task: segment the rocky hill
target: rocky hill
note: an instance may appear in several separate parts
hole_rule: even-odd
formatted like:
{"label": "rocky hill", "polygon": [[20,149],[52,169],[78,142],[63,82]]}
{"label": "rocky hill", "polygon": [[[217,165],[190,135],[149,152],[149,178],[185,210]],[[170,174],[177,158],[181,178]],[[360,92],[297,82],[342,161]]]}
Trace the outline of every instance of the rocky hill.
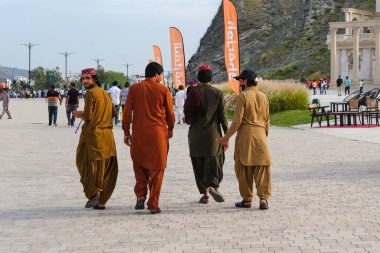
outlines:
{"label": "rocky hill", "polygon": [[[310,78],[328,76],[330,67],[330,53],[325,43],[328,32],[328,22],[344,21],[342,9],[349,7],[375,11],[375,0],[232,0],[237,8],[238,15],[240,44],[241,68],[249,68],[253,69],[266,78],[280,79],[299,78],[303,74]],[[215,75],[215,81],[219,82],[227,79],[224,55],[223,11],[221,6],[204,36],[201,40],[199,48],[189,61],[187,72],[188,77],[193,78],[197,67],[202,64],[210,64],[213,68]]]}
{"label": "rocky hill", "polygon": [[28,75],[28,70],[25,70],[16,68],[4,67],[0,66],[0,77],[4,77],[9,79],[12,80],[14,76],[15,77],[21,76],[23,77],[27,77]]}

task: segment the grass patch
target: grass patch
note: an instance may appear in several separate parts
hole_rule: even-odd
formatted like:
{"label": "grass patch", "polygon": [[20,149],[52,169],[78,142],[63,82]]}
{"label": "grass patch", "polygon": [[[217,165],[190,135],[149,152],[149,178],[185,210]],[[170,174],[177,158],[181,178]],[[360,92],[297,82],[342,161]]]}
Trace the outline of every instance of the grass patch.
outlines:
{"label": "grass patch", "polygon": [[285,111],[272,114],[271,115],[270,120],[270,124],[276,126],[288,127],[296,125],[306,124],[310,123],[311,118],[310,115],[310,111],[306,110],[288,110],[290,111]]}
{"label": "grass patch", "polygon": [[[308,110],[289,110],[287,111],[279,112],[271,114],[270,117],[270,123],[272,126],[289,127],[297,125],[308,124],[310,124],[311,120],[311,115],[310,117],[311,112]],[[227,110],[227,116],[228,120],[232,120],[233,118],[234,112],[229,110]],[[333,120],[333,116],[330,116],[330,120]],[[315,119],[314,123],[318,125],[317,121]],[[325,121],[325,118],[323,118],[322,121]]]}
{"label": "grass patch", "polygon": [[[270,124],[275,126],[288,127],[296,125],[306,124],[310,123],[311,118],[310,116],[310,112],[307,110],[291,110],[282,112],[275,113],[270,115]],[[227,114],[228,120],[232,120],[233,118],[234,112],[229,110],[228,109]]]}

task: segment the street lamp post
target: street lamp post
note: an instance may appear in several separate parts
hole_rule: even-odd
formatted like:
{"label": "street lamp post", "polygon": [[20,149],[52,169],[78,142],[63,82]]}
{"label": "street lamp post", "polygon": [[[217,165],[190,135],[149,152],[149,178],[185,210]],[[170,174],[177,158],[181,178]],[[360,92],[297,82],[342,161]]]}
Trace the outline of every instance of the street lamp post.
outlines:
{"label": "street lamp post", "polygon": [[56,80],[57,84],[58,86],[59,74],[59,70],[60,70],[58,66],[56,68],[56,78],[57,82]]}
{"label": "street lamp post", "polygon": [[26,46],[29,50],[29,61],[28,76],[28,88],[30,88],[30,79],[31,69],[30,71],[31,65],[31,49],[35,46],[40,45],[38,44],[33,44],[30,42],[27,44],[20,44]]}
{"label": "street lamp post", "polygon": [[127,80],[129,83],[129,67],[130,67],[134,64],[130,64],[129,63],[125,64],[121,64],[127,68]]}
{"label": "street lamp post", "polygon": [[95,59],[91,59],[97,63],[97,70],[99,70],[101,60],[102,61],[104,61],[104,59],[100,59],[99,58]]}
{"label": "street lamp post", "polygon": [[66,50],[65,53],[58,53],[60,54],[64,56],[65,56],[65,76],[66,84],[68,83],[67,68],[67,60],[68,56],[74,54],[72,53],[68,53]]}

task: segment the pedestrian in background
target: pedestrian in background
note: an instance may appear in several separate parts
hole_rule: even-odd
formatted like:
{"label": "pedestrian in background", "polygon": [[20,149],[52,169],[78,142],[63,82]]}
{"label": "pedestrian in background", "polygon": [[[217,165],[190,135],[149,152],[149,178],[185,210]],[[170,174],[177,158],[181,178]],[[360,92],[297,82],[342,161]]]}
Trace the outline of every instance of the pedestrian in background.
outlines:
{"label": "pedestrian in background", "polygon": [[117,81],[113,81],[112,86],[108,91],[111,97],[112,103],[114,106],[117,112],[117,114],[115,118],[115,124],[116,126],[119,122],[119,118],[120,104],[120,96],[121,90],[117,87],[119,84],[119,82]]}
{"label": "pedestrian in background", "polygon": [[350,95],[350,91],[351,81],[348,76],[346,76],[346,80],[344,81],[345,87],[345,95]]}
{"label": "pedestrian in background", "polygon": [[125,106],[128,94],[130,84],[128,80],[125,84],[125,86],[121,91],[120,96],[120,100],[122,108],[122,112],[123,111]]}
{"label": "pedestrian in background", "polygon": [[336,81],[337,86],[338,96],[342,96],[342,88],[343,80],[340,75],[339,77],[338,75],[338,79]]}
{"label": "pedestrian in background", "polygon": [[69,88],[69,90],[66,97],[66,111],[68,123],[68,125],[74,126],[75,121],[75,117],[73,115],[72,117],[72,112],[76,111],[79,106],[79,93],[77,89],[75,89],[75,83],[71,82],[67,85]]}
{"label": "pedestrian in background", "polygon": [[181,121],[183,124],[184,112],[185,95],[184,87],[181,85],[179,85],[179,91],[176,93],[175,98],[175,104],[176,110],[175,110],[178,122],[177,123],[177,124],[181,124]]}
{"label": "pedestrian in background", "polygon": [[60,94],[56,89],[55,85],[51,85],[51,89],[47,92],[47,101],[48,105],[49,121],[49,125],[50,127],[53,123],[56,127],[57,126],[58,106],[62,104],[62,100]]}
{"label": "pedestrian in background", "polygon": [[12,119],[12,117],[9,110],[9,103],[10,97],[8,91],[8,90],[5,83],[1,84],[0,85],[0,102],[2,99],[3,105],[3,110],[1,116],[0,114],[0,119],[2,119],[3,115],[6,113],[8,115],[8,119]]}

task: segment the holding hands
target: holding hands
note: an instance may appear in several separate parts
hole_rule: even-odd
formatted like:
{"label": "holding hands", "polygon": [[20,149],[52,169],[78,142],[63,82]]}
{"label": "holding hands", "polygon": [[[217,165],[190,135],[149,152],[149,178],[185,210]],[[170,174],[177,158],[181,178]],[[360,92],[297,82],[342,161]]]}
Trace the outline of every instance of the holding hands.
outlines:
{"label": "holding hands", "polygon": [[217,139],[220,144],[224,147],[224,151],[226,151],[228,149],[229,143],[228,143],[229,141],[230,140],[225,137],[222,137]]}

